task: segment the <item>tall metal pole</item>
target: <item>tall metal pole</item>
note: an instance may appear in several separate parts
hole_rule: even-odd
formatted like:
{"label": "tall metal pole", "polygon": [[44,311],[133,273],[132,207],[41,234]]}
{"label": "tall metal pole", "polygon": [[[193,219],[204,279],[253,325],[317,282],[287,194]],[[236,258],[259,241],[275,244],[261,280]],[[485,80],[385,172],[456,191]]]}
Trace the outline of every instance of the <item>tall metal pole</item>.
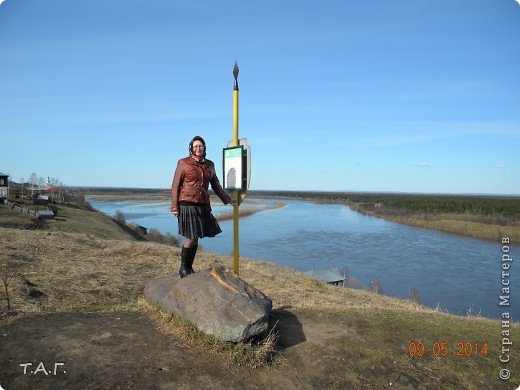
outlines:
{"label": "tall metal pole", "polygon": [[[239,68],[237,62],[235,61],[233,72],[234,78],[233,101],[233,146],[239,146],[239,96],[238,79]],[[239,276],[239,206],[240,190],[233,190],[233,199],[234,203],[233,208],[234,236],[234,273]]]}

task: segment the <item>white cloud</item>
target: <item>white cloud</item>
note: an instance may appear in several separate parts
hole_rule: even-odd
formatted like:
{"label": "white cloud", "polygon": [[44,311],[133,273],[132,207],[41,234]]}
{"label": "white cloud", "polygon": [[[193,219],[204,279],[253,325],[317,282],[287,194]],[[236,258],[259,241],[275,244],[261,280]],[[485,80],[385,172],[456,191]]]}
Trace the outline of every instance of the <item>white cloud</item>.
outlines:
{"label": "white cloud", "polygon": [[4,1],[6,0],[0,0],[0,6]]}
{"label": "white cloud", "polygon": [[415,164],[416,167],[423,168],[429,168],[430,166],[430,164],[426,162],[419,162]]}
{"label": "white cloud", "polygon": [[520,5],[520,0],[515,0],[519,5]]}
{"label": "white cloud", "polygon": [[[501,164],[497,164],[493,167],[496,169],[504,169],[508,166]],[[520,0],[516,0],[519,1],[520,3]]]}

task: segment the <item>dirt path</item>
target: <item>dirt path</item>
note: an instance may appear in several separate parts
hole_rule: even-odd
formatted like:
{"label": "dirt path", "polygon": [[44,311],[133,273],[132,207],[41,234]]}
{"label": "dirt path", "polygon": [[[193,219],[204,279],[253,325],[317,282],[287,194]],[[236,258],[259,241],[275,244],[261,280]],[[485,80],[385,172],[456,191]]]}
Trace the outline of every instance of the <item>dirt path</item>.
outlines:
{"label": "dirt path", "polygon": [[196,355],[175,343],[157,330],[151,320],[139,312],[116,312],[112,313],[61,313],[29,316],[15,321],[0,329],[2,345],[0,383],[5,390],[28,388],[48,389],[65,388],[144,388],[236,388],[243,387],[242,381],[208,357]]}
{"label": "dirt path", "polygon": [[281,362],[273,367],[254,370],[236,368],[231,371],[209,356],[202,356],[177,344],[155,328],[153,321],[141,312],[84,313],[56,313],[26,316],[0,327],[1,354],[0,359],[0,384],[4,390],[33,388],[43,389],[156,388],[172,389],[231,388],[314,388],[322,384],[330,384],[330,370],[338,370],[338,363],[327,362],[326,355],[314,360],[312,353],[305,353],[311,344],[320,345],[327,339],[348,336],[356,338],[356,333],[327,321],[311,328],[303,324],[298,317],[287,310],[278,310],[272,313],[271,321],[277,322],[280,334],[279,343]]}
{"label": "dirt path", "polygon": [[[285,308],[273,310],[270,319],[271,325],[276,324],[279,333],[278,350],[273,366],[254,370],[238,367],[227,368],[211,355],[189,350],[176,342],[157,329],[151,318],[139,311],[30,314],[0,326],[0,387],[6,390],[23,389],[276,389],[438,389],[450,388],[473,389],[510,389],[512,384],[497,380],[489,370],[489,365],[476,358],[462,361],[455,358],[411,360],[406,351],[406,340],[400,340],[401,329],[394,333],[400,318],[390,317],[383,319],[387,325],[376,330],[357,312],[333,312],[299,309]],[[494,357],[484,359],[494,361]]]}

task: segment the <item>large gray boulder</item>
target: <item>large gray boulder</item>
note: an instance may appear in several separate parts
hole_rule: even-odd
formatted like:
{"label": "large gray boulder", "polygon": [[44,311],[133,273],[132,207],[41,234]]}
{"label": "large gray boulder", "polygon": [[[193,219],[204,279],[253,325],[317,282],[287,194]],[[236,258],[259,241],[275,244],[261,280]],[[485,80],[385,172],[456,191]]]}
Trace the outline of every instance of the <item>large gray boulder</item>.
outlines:
{"label": "large gray boulder", "polygon": [[165,276],[152,280],[146,284],[144,292],[145,299],[150,303],[158,305],[167,311],[176,314],[182,318],[190,321],[201,331],[224,341],[237,342],[246,340],[265,331],[268,327],[268,317],[272,307],[272,301],[261,292],[237,276],[231,271],[220,266],[214,266],[181,279],[178,275]]}

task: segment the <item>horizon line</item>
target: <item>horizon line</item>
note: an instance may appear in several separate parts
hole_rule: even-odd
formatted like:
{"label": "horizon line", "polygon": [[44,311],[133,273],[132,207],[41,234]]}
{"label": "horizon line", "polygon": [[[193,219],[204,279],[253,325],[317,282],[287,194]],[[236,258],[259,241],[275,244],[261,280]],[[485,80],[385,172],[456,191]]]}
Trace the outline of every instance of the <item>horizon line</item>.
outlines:
{"label": "horizon line", "polygon": [[[251,189],[246,192],[270,192],[301,193],[342,194],[350,193],[361,194],[392,194],[415,195],[445,195],[468,196],[505,196],[520,197],[520,194],[508,193],[489,193],[481,192],[483,193],[469,192],[425,192],[409,191],[411,192],[404,191],[368,190],[300,190],[272,189]],[[65,187],[81,189],[96,189],[100,190],[104,189],[109,190],[132,190],[155,191],[170,191],[170,187],[141,187],[119,186],[75,186],[71,185]]]}

